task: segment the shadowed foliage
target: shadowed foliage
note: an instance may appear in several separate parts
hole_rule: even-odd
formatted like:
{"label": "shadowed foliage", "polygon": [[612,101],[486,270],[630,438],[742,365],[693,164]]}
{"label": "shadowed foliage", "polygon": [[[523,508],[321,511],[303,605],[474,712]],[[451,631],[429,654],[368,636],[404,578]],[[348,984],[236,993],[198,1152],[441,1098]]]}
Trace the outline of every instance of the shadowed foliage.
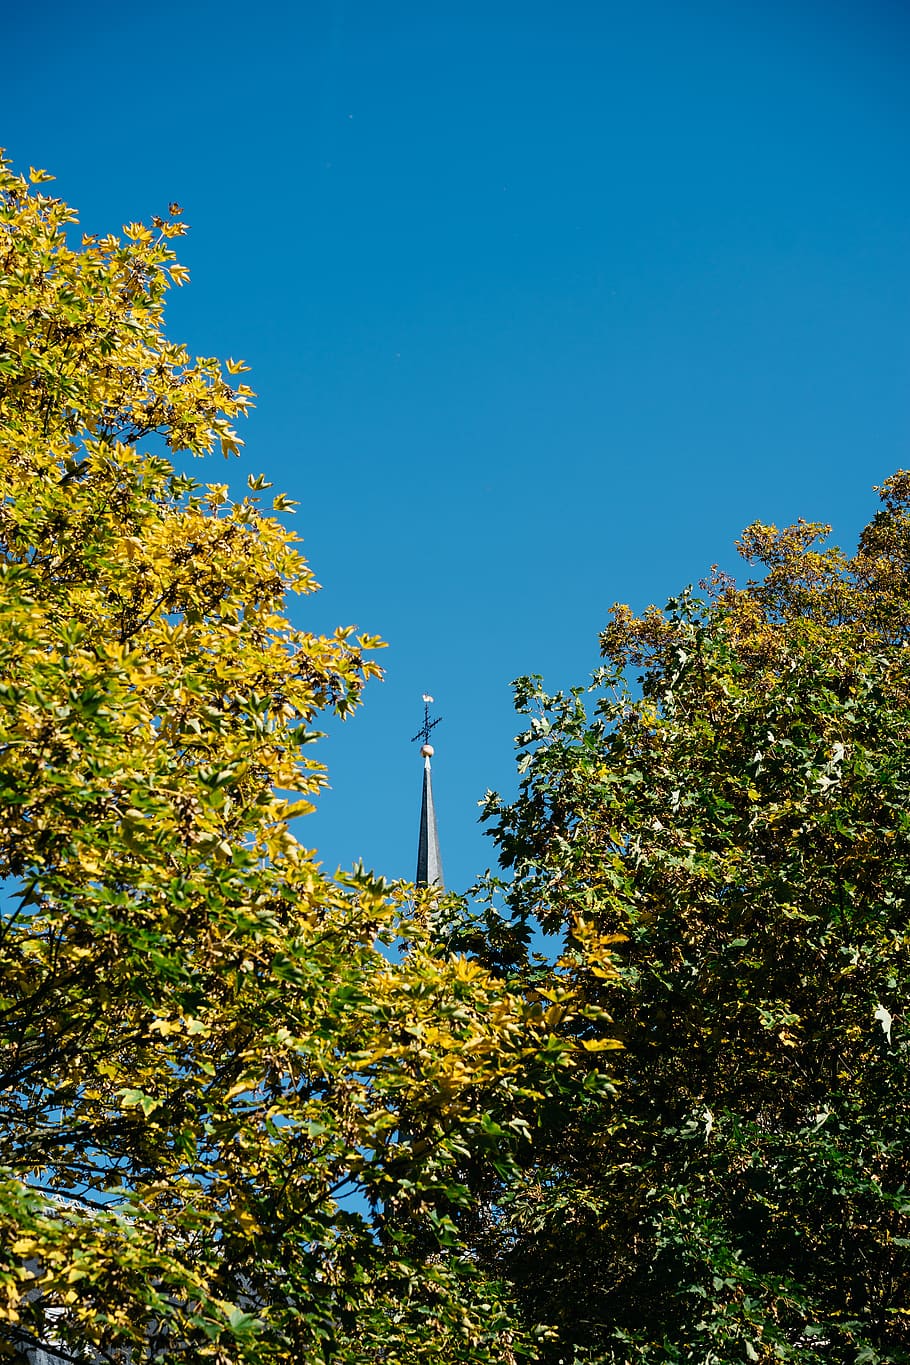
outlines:
{"label": "shadowed foliage", "polygon": [[828,527],[803,523],[784,529],[754,524],[738,548],[763,574],[743,587],[715,571],[702,602],[688,593],[640,618],[617,606],[601,641],[605,663],[588,690],[548,697],[537,678],[519,682],[515,701],[528,726],[519,741],[520,794],[511,805],[490,794],[485,814],[511,880],[505,888],[519,939],[533,918],[581,949],[598,935],[610,942],[617,974],[603,974],[597,996],[624,1048],[612,1057],[617,1094],[547,1102],[521,1180],[497,1195],[503,1211],[496,1236],[479,1240],[487,1266],[510,1279],[527,1314],[559,1323],[559,1338],[544,1356],[615,1363],[787,1361],[828,1365],[910,1361],[910,1109],[906,1017],[910,960],[910,475],[901,472],[880,489],[882,504],[851,558],[825,545]]}

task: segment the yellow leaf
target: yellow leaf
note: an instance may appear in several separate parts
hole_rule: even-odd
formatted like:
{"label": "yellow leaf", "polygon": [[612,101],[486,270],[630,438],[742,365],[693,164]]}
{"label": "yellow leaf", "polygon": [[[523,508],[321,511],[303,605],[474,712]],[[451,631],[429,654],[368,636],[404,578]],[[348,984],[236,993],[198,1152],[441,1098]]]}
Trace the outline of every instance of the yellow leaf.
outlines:
{"label": "yellow leaf", "polygon": [[225,1101],[229,1101],[240,1095],[248,1092],[253,1089],[255,1082],[248,1078],[243,1078],[235,1083],[229,1088],[224,1097]]}
{"label": "yellow leaf", "polygon": [[289,820],[311,813],[316,809],[312,802],[304,800],[294,802],[289,803],[282,812],[282,819]]}
{"label": "yellow leaf", "polygon": [[236,1213],[236,1218],[242,1229],[247,1234],[257,1235],[262,1233],[262,1229],[260,1225],[252,1215],[246,1209],[241,1209]]}
{"label": "yellow leaf", "polygon": [[131,535],[122,537],[120,543],[125,551],[128,559],[133,560],[138,555],[143,553],[144,547],[142,541],[136,536]]}

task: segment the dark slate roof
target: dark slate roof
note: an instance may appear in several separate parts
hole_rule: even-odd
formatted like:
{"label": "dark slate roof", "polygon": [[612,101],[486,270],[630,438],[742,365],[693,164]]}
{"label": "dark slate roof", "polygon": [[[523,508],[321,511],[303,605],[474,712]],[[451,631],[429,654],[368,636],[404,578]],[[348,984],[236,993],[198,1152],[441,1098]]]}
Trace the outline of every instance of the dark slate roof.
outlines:
{"label": "dark slate roof", "polygon": [[424,753],[424,769],[416,879],[417,886],[430,886],[435,885],[442,888],[444,884],[436,818],[433,800],[430,755]]}

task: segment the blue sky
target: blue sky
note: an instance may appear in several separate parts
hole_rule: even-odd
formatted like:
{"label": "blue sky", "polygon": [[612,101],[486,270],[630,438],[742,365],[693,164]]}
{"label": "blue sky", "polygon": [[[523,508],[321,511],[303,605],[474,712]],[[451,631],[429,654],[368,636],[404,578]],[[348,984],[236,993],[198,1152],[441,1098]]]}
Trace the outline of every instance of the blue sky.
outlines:
{"label": "blue sky", "polygon": [[300,835],[333,867],[359,857],[391,876],[413,873],[421,774],[416,744],[424,689],[438,698],[436,791],[448,883],[463,888],[492,858],[475,820],[484,788],[513,786],[511,678],[538,671],[555,687],[580,683],[597,663],[597,637],[613,601],[661,602],[716,562],[734,569],[733,540],[750,520],[825,519],[847,546],[875,507],[871,486],[910,461],[910,176],[910,14],[902,3],[639,1],[417,4],[407,0],[157,4],[153,9],[100,3],[20,7],[6,16],[1,139],[19,166],[47,166],[89,230],[103,232],[180,200],[193,230],[181,247],[193,284],[173,298],[169,331],[199,353],[246,357],[259,398],[233,482],[262,469],[301,504],[295,523],[325,591],[297,610],[298,623],[317,630],[352,621],[388,639],[386,682],[373,688],[360,715],[323,744],[333,787]]}

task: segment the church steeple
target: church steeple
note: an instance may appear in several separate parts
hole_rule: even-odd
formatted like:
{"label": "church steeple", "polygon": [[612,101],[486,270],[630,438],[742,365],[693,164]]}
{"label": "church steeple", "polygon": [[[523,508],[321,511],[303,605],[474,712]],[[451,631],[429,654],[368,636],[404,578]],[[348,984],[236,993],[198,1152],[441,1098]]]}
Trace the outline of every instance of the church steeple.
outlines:
{"label": "church steeple", "polygon": [[442,889],[444,883],[432,787],[431,759],[434,753],[434,747],[429,743],[430,733],[442,718],[429,719],[429,707],[433,700],[432,696],[423,694],[425,713],[423,726],[413,738],[412,743],[419,739],[423,741],[420,752],[424,759],[424,767],[416,878],[416,884],[423,887],[436,886]]}

